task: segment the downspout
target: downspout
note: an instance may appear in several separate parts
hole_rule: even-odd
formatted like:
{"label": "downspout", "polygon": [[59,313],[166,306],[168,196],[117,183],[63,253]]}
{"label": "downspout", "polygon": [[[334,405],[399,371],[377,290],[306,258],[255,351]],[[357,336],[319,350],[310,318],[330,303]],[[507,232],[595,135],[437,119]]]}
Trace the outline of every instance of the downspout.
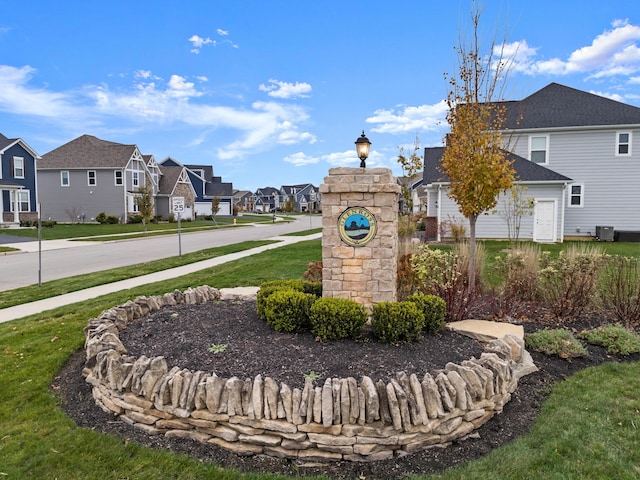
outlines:
{"label": "downspout", "polygon": [[567,197],[566,193],[568,185],[567,181],[563,185],[562,197],[561,220],[560,243],[564,242],[565,220],[566,197]]}
{"label": "downspout", "polygon": [[442,186],[438,184],[438,197],[436,206],[437,220],[437,226],[436,224],[437,232],[437,243],[441,242],[441,235],[440,226],[441,222],[442,196]]}

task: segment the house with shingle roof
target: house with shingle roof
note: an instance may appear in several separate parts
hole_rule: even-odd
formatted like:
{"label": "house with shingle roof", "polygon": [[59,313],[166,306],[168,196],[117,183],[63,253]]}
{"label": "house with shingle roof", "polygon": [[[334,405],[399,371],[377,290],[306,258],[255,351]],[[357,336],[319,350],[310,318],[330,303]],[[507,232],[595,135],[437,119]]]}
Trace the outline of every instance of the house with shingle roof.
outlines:
{"label": "house with shingle roof", "polygon": [[114,215],[126,223],[130,216],[137,214],[138,209],[135,203],[139,188],[149,182],[155,195],[158,191],[160,170],[154,167],[155,161],[151,155],[143,156],[138,147],[132,144],[124,144],[103,140],[91,135],[83,135],[43,155],[38,164],[38,190],[42,208],[42,218],[69,222],[84,221],[94,221],[97,215],[102,212],[108,215]]}
{"label": "house with shingle roof", "polygon": [[20,221],[36,221],[38,200],[37,189],[37,166],[40,156],[25,142],[19,138],[8,138],[0,133],[0,227],[19,226]]}
{"label": "house with shingle roof", "polygon": [[215,176],[212,165],[184,164],[173,158],[168,157],[159,164],[165,166],[183,166],[194,189],[196,196],[194,203],[194,215],[199,216],[212,215],[212,201],[214,197],[219,199],[217,215],[232,215],[233,211],[233,186],[231,182],[223,182],[221,176]]}
{"label": "house with shingle roof", "polygon": [[[532,199],[531,214],[523,218],[519,238],[543,242],[562,241],[566,238],[600,238],[600,232],[609,231],[609,227],[617,232],[640,232],[640,188],[640,108],[555,83],[552,83],[522,100],[502,102],[506,115],[504,138],[508,139],[511,157],[516,174],[516,183],[527,187],[526,195]],[[439,225],[451,219],[465,223],[454,202],[447,196],[448,180],[440,171],[439,162],[445,147],[425,148],[424,185],[428,192],[428,215],[435,218]],[[506,238],[506,223],[499,212],[504,209],[505,197],[501,197],[495,211],[480,217],[476,224],[478,238]]]}
{"label": "house with shingle roof", "polygon": [[321,208],[320,194],[317,187],[309,183],[304,184],[288,185],[281,186],[279,193],[279,208],[284,207],[289,202],[295,212],[319,211]]}
{"label": "house with shingle roof", "polygon": [[193,219],[194,213],[193,205],[195,204],[196,193],[189,178],[186,168],[182,166],[169,166],[159,165],[160,176],[158,192],[155,198],[156,202],[156,214],[164,218],[169,218],[170,215],[175,215],[173,211],[173,197],[180,197],[184,199],[185,210],[180,214],[182,219]]}

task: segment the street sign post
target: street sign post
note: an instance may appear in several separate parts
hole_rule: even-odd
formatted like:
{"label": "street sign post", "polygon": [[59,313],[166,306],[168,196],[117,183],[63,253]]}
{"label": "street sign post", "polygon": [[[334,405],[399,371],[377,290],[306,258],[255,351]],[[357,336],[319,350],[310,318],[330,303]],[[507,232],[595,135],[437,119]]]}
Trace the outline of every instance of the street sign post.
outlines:
{"label": "street sign post", "polygon": [[185,209],[184,197],[172,197],[172,209],[173,213],[177,215],[178,223],[178,229],[179,251],[179,256],[181,256],[181,216]]}

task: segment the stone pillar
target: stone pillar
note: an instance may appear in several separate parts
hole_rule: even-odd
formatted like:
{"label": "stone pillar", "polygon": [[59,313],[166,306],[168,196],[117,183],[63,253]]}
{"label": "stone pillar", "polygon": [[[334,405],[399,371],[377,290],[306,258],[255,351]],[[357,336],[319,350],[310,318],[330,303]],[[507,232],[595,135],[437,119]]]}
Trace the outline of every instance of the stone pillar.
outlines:
{"label": "stone pillar", "polygon": [[[383,168],[342,168],[331,168],[319,190],[322,195],[322,216],[323,296],[351,299],[366,306],[370,311],[373,304],[384,301],[396,301],[397,297],[398,207],[400,187],[389,169]],[[358,229],[356,223],[362,219],[364,229]]]}

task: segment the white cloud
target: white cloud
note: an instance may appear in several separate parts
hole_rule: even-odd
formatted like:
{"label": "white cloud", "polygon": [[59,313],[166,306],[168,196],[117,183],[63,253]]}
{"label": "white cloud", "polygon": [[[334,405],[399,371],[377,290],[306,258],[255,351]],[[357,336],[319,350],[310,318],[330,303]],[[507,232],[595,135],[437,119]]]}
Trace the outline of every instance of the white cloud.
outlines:
{"label": "white cloud", "polygon": [[446,102],[443,100],[434,105],[408,106],[400,106],[398,110],[391,109],[391,110],[382,109],[375,111],[373,116],[366,119],[367,124],[368,123],[377,125],[371,130],[378,133],[401,134],[409,132],[432,131],[439,130],[447,125],[445,119],[448,108]]}
{"label": "white cloud", "polygon": [[43,88],[31,88],[28,84],[37,70],[29,66],[17,67],[0,65],[0,109],[14,114],[51,119],[56,122],[62,122],[66,123],[73,118],[87,120],[88,115],[80,109],[74,105],[74,95],[70,93],[51,92]]}
{"label": "white cloud", "polygon": [[123,128],[170,124],[194,127],[193,136],[218,129],[229,129],[228,144],[220,146],[218,152],[221,159],[234,159],[256,151],[264,151],[275,145],[312,144],[317,141],[316,136],[300,127],[308,120],[308,112],[300,106],[275,102],[256,102],[249,106],[224,106],[207,103],[205,92],[198,89],[195,83],[180,75],[172,75],[166,83],[151,72],[141,70],[136,73],[137,83],[127,90],[113,90],[107,85],[90,85],[76,91],[56,92],[29,85],[37,71],[28,65],[20,68],[0,65],[0,110],[16,115],[44,119],[56,124],[62,123],[74,131],[85,131],[88,124],[104,124],[113,119]]}
{"label": "white cloud", "polygon": [[199,54],[202,47],[211,43],[214,47],[217,43],[217,42],[208,37],[204,38],[197,35],[192,35],[188,41],[192,43],[193,48],[191,50],[192,53]]}
{"label": "white cloud", "polygon": [[595,38],[590,45],[579,48],[571,53],[566,60],[558,58],[544,59],[537,60],[538,48],[531,48],[524,40],[505,45],[505,53],[510,53],[513,61],[512,70],[531,75],[544,74],[558,75],[585,74],[590,78],[599,78],[623,75],[628,76],[640,71],[640,26],[629,24],[628,20],[615,20],[612,24],[612,29],[606,30]]}
{"label": "white cloud", "polygon": [[261,84],[259,87],[260,90],[266,92],[270,97],[285,99],[304,98],[308,98],[312,88],[310,84],[303,82],[298,82],[294,83],[284,82],[274,79],[269,79],[270,85]]}
{"label": "white cloud", "polygon": [[316,164],[320,162],[320,158],[316,157],[310,156],[302,152],[298,152],[288,156],[283,159],[286,163],[289,163],[296,167],[309,165]]}
{"label": "white cloud", "polygon": [[619,94],[613,93],[590,90],[590,93],[597,95],[617,101],[622,102],[625,100],[623,96]]}
{"label": "white cloud", "polygon": [[228,31],[218,28],[216,31],[217,34],[221,36],[228,36]]}

